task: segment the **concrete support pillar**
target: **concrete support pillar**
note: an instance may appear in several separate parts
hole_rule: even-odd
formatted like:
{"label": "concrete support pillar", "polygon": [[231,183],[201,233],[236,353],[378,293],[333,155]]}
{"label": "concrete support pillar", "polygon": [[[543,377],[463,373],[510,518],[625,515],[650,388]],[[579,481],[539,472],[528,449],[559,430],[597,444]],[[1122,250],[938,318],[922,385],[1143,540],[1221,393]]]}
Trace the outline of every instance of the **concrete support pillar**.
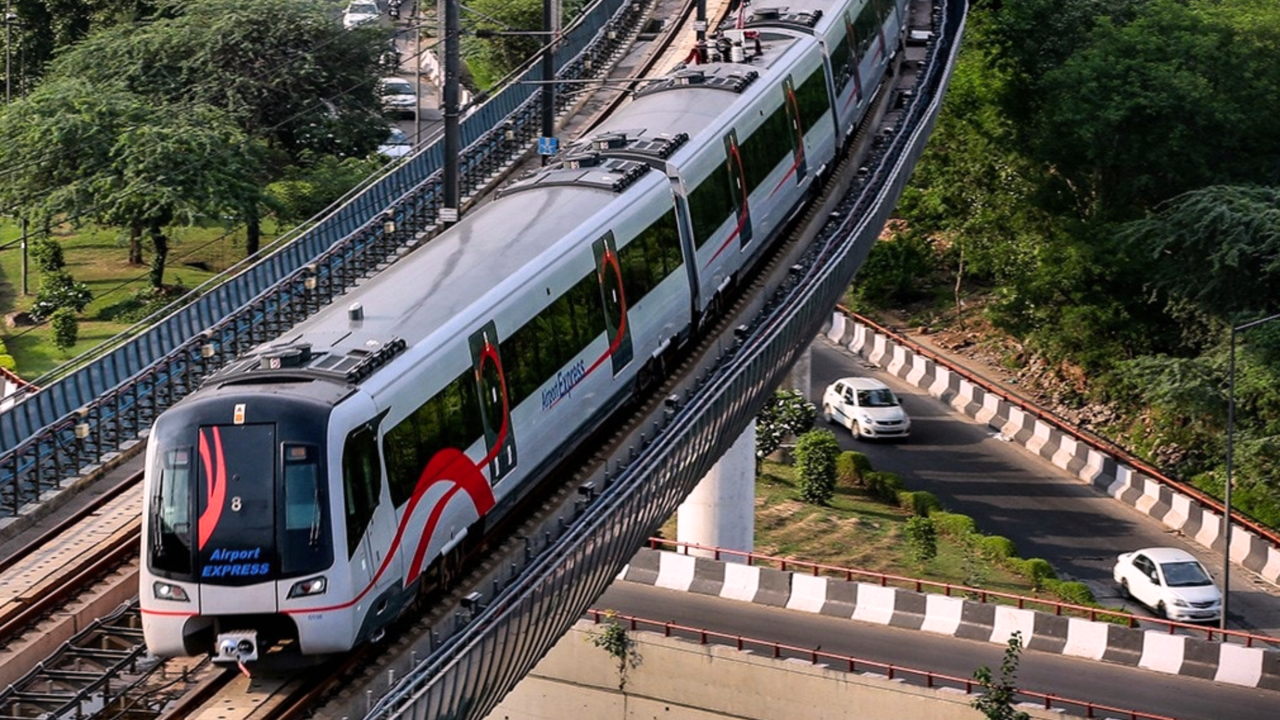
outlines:
{"label": "concrete support pillar", "polygon": [[[677,541],[748,552],[753,551],[756,424],[753,420],[726,453],[699,483],[678,510],[677,521]],[[745,558],[725,556],[724,560],[730,562],[745,562]],[[689,551],[690,553],[711,556],[711,552]]]}
{"label": "concrete support pillar", "polygon": [[811,365],[812,347],[806,347],[790,371],[783,385],[783,389],[793,389],[798,391],[805,397],[810,397],[811,373]]}

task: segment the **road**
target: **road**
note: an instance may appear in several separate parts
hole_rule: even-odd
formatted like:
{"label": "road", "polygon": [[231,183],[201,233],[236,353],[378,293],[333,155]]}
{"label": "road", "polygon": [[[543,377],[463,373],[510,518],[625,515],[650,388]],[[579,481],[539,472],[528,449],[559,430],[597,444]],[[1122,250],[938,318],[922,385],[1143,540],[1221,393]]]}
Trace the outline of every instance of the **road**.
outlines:
{"label": "road", "polygon": [[[964,416],[924,392],[867,363],[861,357],[820,337],[812,346],[810,399],[819,406],[824,388],[839,377],[856,375],[880,378],[898,394],[913,422],[911,439],[895,442],[856,441],[842,428],[834,428],[842,448],[865,452],[875,469],[898,473],[908,488],[933,492],[947,510],[973,516],[981,532],[1006,536],[1016,543],[1020,556],[1048,559],[1062,578],[1087,583],[1100,603],[1147,615],[1150,611],[1120,598],[1110,573],[1117,553],[1149,546],[1178,546],[1191,552],[1220,579],[1222,554],[1209,551],[1144,514],[1108,496],[1014,444],[999,439],[997,432]],[[1280,637],[1280,591],[1240,566],[1232,566],[1229,627]]]}

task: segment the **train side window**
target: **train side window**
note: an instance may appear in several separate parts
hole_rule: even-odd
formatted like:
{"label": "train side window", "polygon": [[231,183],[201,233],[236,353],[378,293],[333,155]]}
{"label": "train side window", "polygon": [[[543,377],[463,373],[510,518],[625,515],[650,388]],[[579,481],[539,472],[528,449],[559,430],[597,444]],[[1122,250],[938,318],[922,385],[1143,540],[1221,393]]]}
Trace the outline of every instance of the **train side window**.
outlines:
{"label": "train side window", "polygon": [[796,89],[795,94],[802,127],[806,132],[816,126],[823,116],[830,111],[831,107],[824,73],[820,67],[805,79]]}
{"label": "train side window", "polygon": [[794,143],[785,108],[780,106],[749,136],[742,141],[739,146],[743,161],[747,192],[754,192],[780,162],[794,151]]}
{"label": "train side window", "polygon": [[852,76],[853,55],[850,47],[849,26],[846,24],[846,31],[835,45],[830,54],[830,62],[836,94],[842,94]]}
{"label": "train side window", "polygon": [[[331,535],[327,515],[327,494],[318,459],[319,455],[317,448],[309,445],[285,444],[284,449],[284,534],[281,557],[281,573],[286,576],[322,570],[332,563],[332,544],[327,540]],[[373,473],[378,473],[375,454]]]}
{"label": "train side window", "polygon": [[855,20],[856,54],[859,59],[863,58],[880,30],[880,19],[881,13],[878,8],[876,0],[867,0]]}
{"label": "train side window", "polygon": [[484,435],[478,399],[474,390],[473,373],[469,368],[384,435],[383,448],[387,467],[389,488],[393,504],[399,507],[411,497],[420,478],[433,456],[439,451],[450,447],[462,450]]}
{"label": "train side window", "polygon": [[377,460],[377,447],[373,429],[366,425],[349,434],[344,446],[343,459],[343,479],[348,557],[353,555],[371,520],[380,494],[381,478]]}
{"label": "train side window", "polygon": [[152,532],[154,536],[150,564],[153,569],[177,573],[192,573],[192,558],[191,491],[193,481],[191,460],[192,450],[189,446],[167,450],[159,459],[158,476],[152,501]]}
{"label": "train side window", "polygon": [[735,215],[732,179],[726,162],[718,167],[690,192],[688,199],[690,216],[695,244],[700,249],[726,221]]}
{"label": "train side window", "polygon": [[594,339],[605,332],[605,320],[595,273],[590,273],[500,343],[500,350],[507,376],[509,402],[514,407],[533,394],[584,349]]}
{"label": "train side window", "polygon": [[630,305],[634,305],[655,288],[669,275],[680,267],[681,260],[678,229],[673,207],[618,251],[626,295]]}

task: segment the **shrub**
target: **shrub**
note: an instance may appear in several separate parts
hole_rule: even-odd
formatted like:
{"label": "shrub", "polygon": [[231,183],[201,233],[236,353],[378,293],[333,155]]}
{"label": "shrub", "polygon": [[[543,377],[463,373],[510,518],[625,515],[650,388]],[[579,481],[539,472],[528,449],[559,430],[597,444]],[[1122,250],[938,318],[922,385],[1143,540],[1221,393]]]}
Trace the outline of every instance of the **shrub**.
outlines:
{"label": "shrub", "polygon": [[860,484],[864,481],[864,475],[872,469],[871,462],[864,453],[853,451],[844,451],[837,457],[836,473],[838,482],[849,485]]}
{"label": "shrub", "polygon": [[882,501],[896,503],[898,499],[898,492],[905,488],[899,476],[893,473],[882,471],[871,471],[864,474],[864,481],[872,496]]}
{"label": "shrub", "polygon": [[795,450],[795,466],[799,481],[801,495],[806,502],[822,505],[829,501],[834,492],[836,472],[836,458],[840,451],[838,442],[831,431],[822,429],[808,431],[798,439]]}
{"label": "shrub", "polygon": [[982,538],[981,547],[983,554],[990,558],[999,561],[1003,561],[1017,556],[1016,547],[1014,543],[1007,538],[1000,536],[988,536]]}
{"label": "shrub", "polygon": [[57,240],[47,237],[42,237],[29,245],[29,256],[40,271],[46,274],[61,271],[65,266],[65,259],[62,245]]}
{"label": "shrub", "polygon": [[898,493],[899,505],[913,513],[913,515],[925,517],[929,516],[935,511],[941,510],[941,506],[935,495],[926,491],[903,491]]}
{"label": "shrub", "polygon": [[926,563],[937,556],[937,533],[933,522],[927,516],[917,515],[907,521],[905,529],[912,557],[921,564]]}
{"label": "shrub", "polygon": [[1056,573],[1049,562],[1041,558],[1031,558],[1018,561],[1016,567],[1017,572],[1029,579],[1037,589],[1046,587],[1045,581],[1058,579]]}
{"label": "shrub", "polygon": [[757,431],[756,450],[758,458],[766,457],[776,451],[789,436],[799,437],[813,427],[817,409],[796,390],[783,389],[776,392],[757,415]]}
{"label": "shrub", "polygon": [[935,511],[930,514],[940,534],[957,539],[961,539],[976,532],[976,525],[973,519],[966,515],[941,511]]}
{"label": "shrub", "polygon": [[1087,606],[1096,606],[1096,598],[1088,586],[1083,583],[1074,581],[1062,581],[1055,578],[1047,578],[1044,583],[1044,589],[1062,598],[1064,602],[1076,605]]}
{"label": "shrub", "polygon": [[53,333],[53,342],[58,349],[65,352],[75,345],[78,337],[78,322],[75,311],[68,307],[61,307],[54,311],[50,319],[50,323]]}
{"label": "shrub", "polygon": [[33,317],[42,321],[50,318],[58,309],[67,308],[77,313],[82,312],[92,299],[92,293],[84,283],[76,281],[66,271],[56,271],[42,277],[39,292],[30,312]]}

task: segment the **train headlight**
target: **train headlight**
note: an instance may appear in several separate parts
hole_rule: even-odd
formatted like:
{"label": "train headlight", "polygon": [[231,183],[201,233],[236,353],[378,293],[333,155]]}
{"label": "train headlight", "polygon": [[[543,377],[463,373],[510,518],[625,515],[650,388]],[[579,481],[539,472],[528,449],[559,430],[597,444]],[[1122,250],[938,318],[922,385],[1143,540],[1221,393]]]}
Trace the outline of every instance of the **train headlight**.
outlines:
{"label": "train headlight", "polygon": [[293,585],[290,590],[287,597],[291,599],[295,598],[321,594],[325,592],[327,588],[327,581],[324,576],[320,576],[297,582]]}
{"label": "train headlight", "polygon": [[189,602],[189,598],[187,592],[180,586],[173,584],[160,581],[156,581],[153,585],[153,593],[155,598],[161,600],[184,602]]}

